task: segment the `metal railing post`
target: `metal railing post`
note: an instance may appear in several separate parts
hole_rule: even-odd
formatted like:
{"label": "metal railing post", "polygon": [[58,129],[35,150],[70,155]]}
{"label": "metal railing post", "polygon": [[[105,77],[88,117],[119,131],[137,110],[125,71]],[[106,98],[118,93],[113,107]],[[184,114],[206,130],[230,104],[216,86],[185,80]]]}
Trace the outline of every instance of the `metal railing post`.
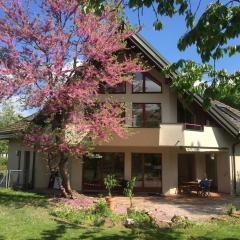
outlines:
{"label": "metal railing post", "polygon": [[5,181],[5,187],[8,188],[8,170],[6,170]]}

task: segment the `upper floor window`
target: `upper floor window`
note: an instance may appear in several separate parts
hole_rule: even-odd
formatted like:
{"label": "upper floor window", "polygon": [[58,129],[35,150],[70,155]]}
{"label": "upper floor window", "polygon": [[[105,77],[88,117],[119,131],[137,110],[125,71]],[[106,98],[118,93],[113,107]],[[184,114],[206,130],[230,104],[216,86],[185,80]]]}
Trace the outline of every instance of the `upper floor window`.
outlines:
{"label": "upper floor window", "polygon": [[144,73],[136,73],[133,82],[133,89],[132,87],[133,93],[161,93],[162,91],[162,87],[161,83],[157,82],[151,75]]}
{"label": "upper floor window", "polygon": [[126,93],[126,82],[123,82],[116,85],[112,87],[107,84],[108,83],[100,83],[99,88],[99,93],[103,94],[108,93],[113,94],[122,93]]}
{"label": "upper floor window", "polygon": [[132,109],[133,127],[159,127],[159,125],[161,121],[161,104],[159,103],[133,103]]}

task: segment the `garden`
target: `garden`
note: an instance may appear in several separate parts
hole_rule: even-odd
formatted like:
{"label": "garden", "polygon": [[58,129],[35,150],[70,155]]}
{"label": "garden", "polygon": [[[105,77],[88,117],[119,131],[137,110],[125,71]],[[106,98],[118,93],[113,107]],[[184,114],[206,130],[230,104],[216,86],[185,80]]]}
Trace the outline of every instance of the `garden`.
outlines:
{"label": "garden", "polygon": [[105,185],[108,191],[107,197],[100,196],[94,197],[80,194],[76,195],[76,199],[69,199],[49,196],[48,194],[39,194],[31,192],[15,191],[8,189],[0,189],[0,239],[102,239],[170,239],[188,240],[229,239],[235,240],[240,239],[240,215],[235,206],[230,204],[225,207],[225,213],[218,217],[205,222],[201,221],[192,221],[186,217],[174,215],[169,223],[156,222],[153,216],[146,210],[140,210],[133,203],[134,196],[133,191],[135,178],[129,181],[124,190],[125,197],[129,198],[127,211],[122,213],[114,210],[113,203],[112,190],[116,184],[114,177],[109,175],[105,179]]}

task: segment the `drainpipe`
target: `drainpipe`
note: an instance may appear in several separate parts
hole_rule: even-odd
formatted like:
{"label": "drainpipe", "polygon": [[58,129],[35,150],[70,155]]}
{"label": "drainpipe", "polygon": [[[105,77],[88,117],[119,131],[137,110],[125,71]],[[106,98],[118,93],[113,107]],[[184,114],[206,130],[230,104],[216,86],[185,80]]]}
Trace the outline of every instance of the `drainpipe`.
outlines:
{"label": "drainpipe", "polygon": [[237,138],[238,140],[237,142],[233,143],[232,148],[232,163],[233,179],[233,189],[235,196],[237,192],[236,174],[236,164],[235,153],[236,147],[239,143],[240,145],[240,139],[239,141],[240,133],[239,131]]}

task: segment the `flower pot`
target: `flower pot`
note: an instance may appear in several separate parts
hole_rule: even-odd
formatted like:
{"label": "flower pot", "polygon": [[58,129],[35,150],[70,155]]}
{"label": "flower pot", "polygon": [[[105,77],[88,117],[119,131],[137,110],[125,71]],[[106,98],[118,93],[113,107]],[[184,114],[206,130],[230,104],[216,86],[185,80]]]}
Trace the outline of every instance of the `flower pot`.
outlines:
{"label": "flower pot", "polygon": [[111,209],[112,211],[113,207],[113,198],[111,196],[107,196],[105,199],[110,210]]}

